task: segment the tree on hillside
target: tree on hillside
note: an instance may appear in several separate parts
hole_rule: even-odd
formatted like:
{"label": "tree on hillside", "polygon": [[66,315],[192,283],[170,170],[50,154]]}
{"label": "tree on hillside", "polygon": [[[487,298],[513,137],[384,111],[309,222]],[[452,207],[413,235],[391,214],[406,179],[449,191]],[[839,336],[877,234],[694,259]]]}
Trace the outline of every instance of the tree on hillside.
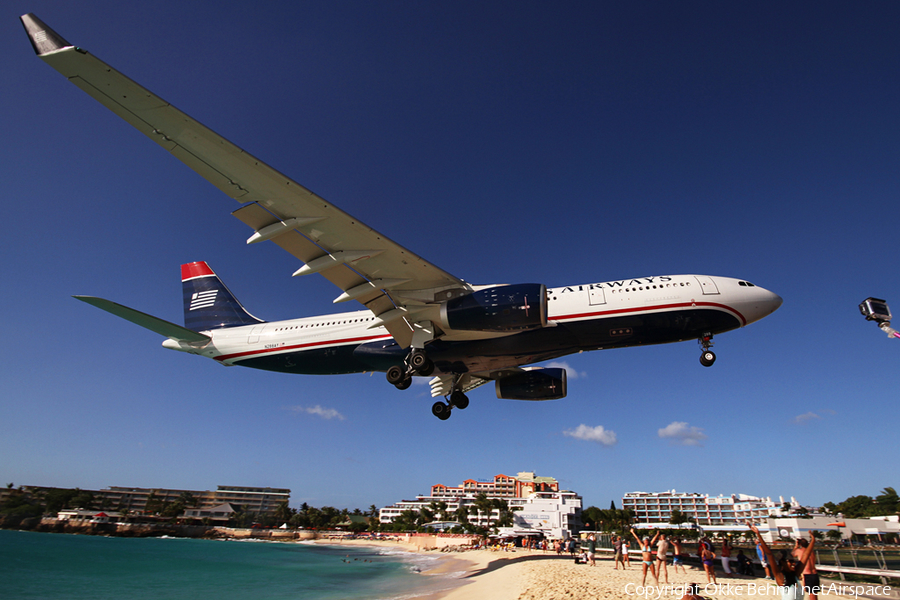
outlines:
{"label": "tree on hillside", "polygon": [[848,498],[836,506],[838,512],[842,513],[847,518],[861,518],[873,515],[877,510],[874,500],[871,497],[863,495],[856,495]]}
{"label": "tree on hillside", "polygon": [[875,502],[881,515],[892,515],[897,513],[900,508],[900,498],[893,487],[885,487],[880,495],[875,498]]}

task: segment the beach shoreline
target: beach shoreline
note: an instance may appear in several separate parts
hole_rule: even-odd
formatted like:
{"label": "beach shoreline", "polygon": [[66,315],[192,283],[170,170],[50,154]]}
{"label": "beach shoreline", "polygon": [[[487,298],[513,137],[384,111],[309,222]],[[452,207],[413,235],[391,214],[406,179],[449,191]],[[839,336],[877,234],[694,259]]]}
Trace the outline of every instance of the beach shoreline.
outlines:
{"label": "beach shoreline", "polygon": [[[668,565],[668,582],[658,583],[649,573],[643,585],[640,560],[634,560],[628,569],[615,569],[611,556],[599,556],[594,567],[584,564],[577,564],[568,554],[560,555],[550,552],[522,550],[498,551],[484,549],[446,552],[419,549],[415,545],[396,541],[360,540],[344,540],[344,544],[376,546],[432,555],[440,559],[434,568],[423,572],[422,576],[456,574],[452,580],[458,585],[448,589],[425,593],[415,598],[423,600],[569,600],[576,598],[655,600],[679,600],[690,584],[698,584],[700,596],[714,600],[742,600],[781,599],[781,590],[773,582],[762,577],[738,576],[726,577],[717,573],[717,583],[709,583],[702,568],[687,565],[686,572],[675,573],[672,566]],[[843,589],[840,582],[823,582],[818,598],[822,600],[841,600],[849,597],[896,598],[896,592],[892,586],[869,585],[870,589],[860,592],[856,584],[847,583]],[[337,540],[317,540],[316,543],[332,543]]]}

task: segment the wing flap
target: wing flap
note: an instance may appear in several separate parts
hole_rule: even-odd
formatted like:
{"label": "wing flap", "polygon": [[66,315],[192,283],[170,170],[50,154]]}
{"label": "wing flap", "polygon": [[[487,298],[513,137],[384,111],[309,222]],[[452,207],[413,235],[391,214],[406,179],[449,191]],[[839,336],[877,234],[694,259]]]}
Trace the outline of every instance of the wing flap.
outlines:
{"label": "wing flap", "polygon": [[453,386],[454,378],[458,377],[457,388],[461,392],[466,393],[489,382],[489,375],[480,376],[469,374],[456,375],[452,374],[437,376],[430,380],[431,392],[432,397],[436,397],[449,396],[453,390]]}

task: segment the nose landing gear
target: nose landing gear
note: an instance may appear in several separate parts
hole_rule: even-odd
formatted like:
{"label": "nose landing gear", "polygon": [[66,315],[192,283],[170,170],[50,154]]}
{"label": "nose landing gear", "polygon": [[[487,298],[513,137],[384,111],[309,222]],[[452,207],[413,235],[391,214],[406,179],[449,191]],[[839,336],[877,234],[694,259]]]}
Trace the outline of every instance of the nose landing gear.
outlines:
{"label": "nose landing gear", "polygon": [[712,334],[706,333],[698,341],[703,350],[700,357],[700,363],[705,367],[709,367],[713,365],[716,359],[716,354],[709,349],[714,343],[712,340]]}

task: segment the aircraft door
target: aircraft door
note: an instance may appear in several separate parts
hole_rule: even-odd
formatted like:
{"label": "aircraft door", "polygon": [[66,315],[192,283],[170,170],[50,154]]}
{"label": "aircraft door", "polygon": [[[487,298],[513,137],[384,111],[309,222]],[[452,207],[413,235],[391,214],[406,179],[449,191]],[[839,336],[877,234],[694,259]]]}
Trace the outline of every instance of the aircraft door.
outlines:
{"label": "aircraft door", "polygon": [[720,294],[720,293],[715,282],[711,277],[707,276],[695,276],[695,278],[699,284],[703,295],[716,295]]}
{"label": "aircraft door", "polygon": [[267,324],[260,324],[262,325],[257,325],[252,328],[249,334],[248,343],[253,344],[259,342],[261,332],[264,330]]}
{"label": "aircraft door", "polygon": [[607,302],[605,296],[605,290],[601,287],[596,286],[592,284],[588,286],[588,294],[589,304],[592,306],[601,305],[605,305]]}

